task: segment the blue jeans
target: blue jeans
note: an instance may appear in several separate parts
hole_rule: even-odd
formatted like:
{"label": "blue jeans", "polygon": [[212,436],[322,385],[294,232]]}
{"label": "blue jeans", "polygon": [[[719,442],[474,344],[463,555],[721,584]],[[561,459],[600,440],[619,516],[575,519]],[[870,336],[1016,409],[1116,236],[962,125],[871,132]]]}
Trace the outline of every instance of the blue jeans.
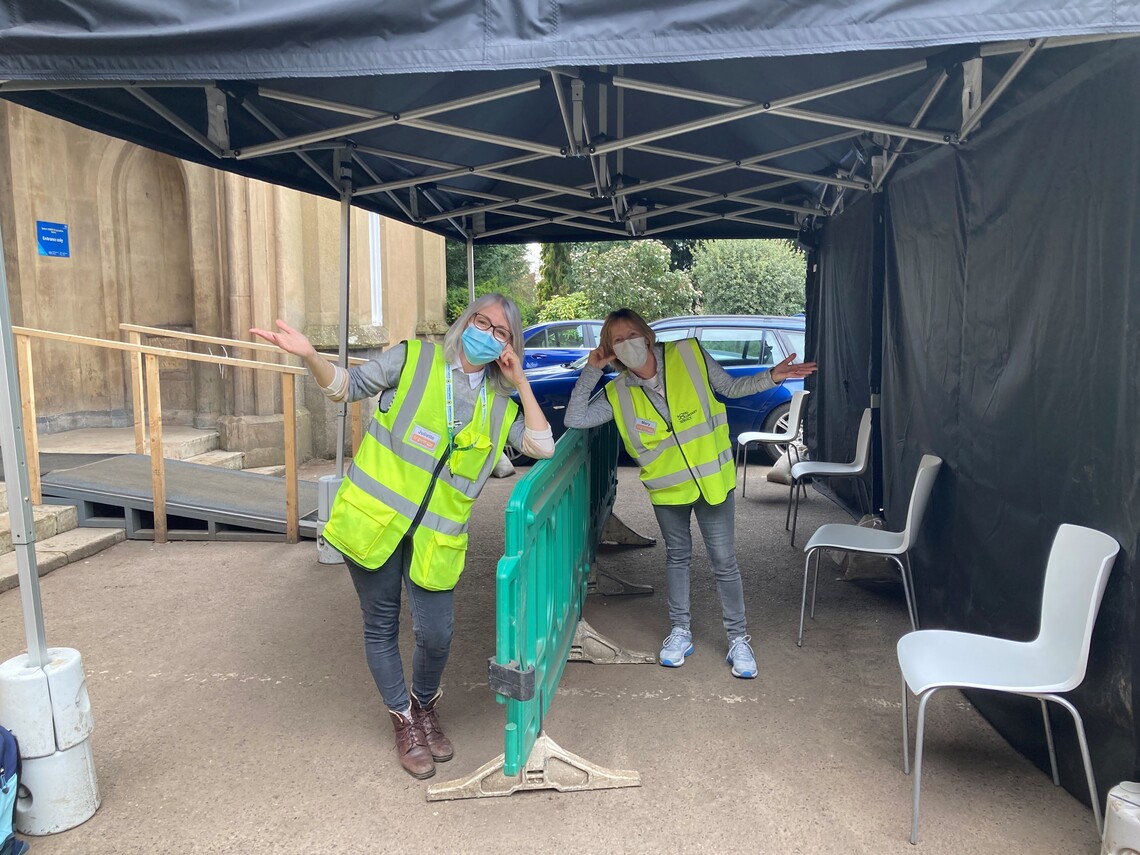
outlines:
{"label": "blue jeans", "polygon": [[412,690],[421,703],[429,703],[438,689],[449,655],[453,631],[453,591],[429,591],[418,586],[408,578],[413,548],[410,537],[405,537],[395,551],[379,569],[371,571],[344,557],[361,604],[365,652],[368,665],[385,704],[390,710],[405,711],[410,703],[399,646],[399,625],[401,606],[401,587],[406,588],[413,624],[415,647],[412,660]]}
{"label": "blue jeans", "polygon": [[718,505],[710,505],[702,498],[690,505],[652,505],[666,546],[666,589],[670,620],[674,627],[690,629],[690,570],[692,553],[691,516],[695,512],[715,578],[722,609],[724,627],[730,640],[747,633],[742,583],[734,545],[734,493],[730,492],[725,501]]}

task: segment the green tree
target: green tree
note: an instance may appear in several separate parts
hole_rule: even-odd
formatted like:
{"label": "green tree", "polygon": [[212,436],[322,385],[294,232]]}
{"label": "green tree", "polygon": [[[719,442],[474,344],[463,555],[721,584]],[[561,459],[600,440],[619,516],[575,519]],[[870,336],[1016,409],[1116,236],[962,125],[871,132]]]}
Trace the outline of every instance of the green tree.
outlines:
{"label": "green tree", "polygon": [[633,308],[649,321],[693,311],[700,296],[685,272],[670,270],[670,251],[661,241],[643,240],[612,244],[604,249],[591,247],[582,254],[575,265],[575,276],[586,299],[587,317],[603,317],[612,310],[623,307]]}
{"label": "green tree", "polygon": [[805,296],[806,262],[804,255],[788,240],[708,240],[698,242],[693,251],[692,279],[703,296],[703,310],[709,313],[791,315],[804,310]]}
{"label": "green tree", "polygon": [[[518,305],[524,327],[534,322],[537,315],[534,282],[527,259],[525,245],[489,245],[476,243],[474,247],[475,288],[476,296],[496,292],[511,297]],[[451,324],[468,304],[466,243],[449,240],[445,242],[445,277],[447,286],[446,318]]]}
{"label": "green tree", "polygon": [[544,304],[553,297],[569,294],[571,290],[571,245],[564,243],[541,244],[539,278],[537,289],[537,296],[539,304]]}
{"label": "green tree", "polygon": [[588,297],[584,292],[578,291],[570,294],[556,295],[540,302],[538,313],[538,322],[544,322],[563,320],[572,320],[590,317],[590,309]]}

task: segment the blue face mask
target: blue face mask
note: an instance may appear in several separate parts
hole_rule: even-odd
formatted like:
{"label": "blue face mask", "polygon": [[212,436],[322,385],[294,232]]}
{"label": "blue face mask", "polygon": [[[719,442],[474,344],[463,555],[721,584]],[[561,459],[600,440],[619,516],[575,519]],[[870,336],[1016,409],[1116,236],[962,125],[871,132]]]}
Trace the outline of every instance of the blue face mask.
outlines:
{"label": "blue face mask", "polygon": [[461,340],[464,354],[468,362],[475,366],[481,366],[496,360],[502,353],[504,345],[495,338],[492,333],[480,329],[470,324],[464,331]]}

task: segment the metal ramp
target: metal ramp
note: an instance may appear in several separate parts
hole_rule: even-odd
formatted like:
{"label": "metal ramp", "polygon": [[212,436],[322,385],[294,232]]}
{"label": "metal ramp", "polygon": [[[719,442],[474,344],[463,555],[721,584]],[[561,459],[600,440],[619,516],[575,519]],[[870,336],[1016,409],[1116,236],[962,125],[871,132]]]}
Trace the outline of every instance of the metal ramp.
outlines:
{"label": "metal ramp", "polygon": [[[164,460],[168,538],[182,540],[284,540],[286,530],[285,484],[283,478],[168,459]],[[150,456],[127,453],[72,468],[54,470],[41,477],[44,500],[50,498],[77,505],[80,526],[125,528],[128,539],[154,539]],[[317,538],[318,484],[303,480],[298,483],[301,537]]]}

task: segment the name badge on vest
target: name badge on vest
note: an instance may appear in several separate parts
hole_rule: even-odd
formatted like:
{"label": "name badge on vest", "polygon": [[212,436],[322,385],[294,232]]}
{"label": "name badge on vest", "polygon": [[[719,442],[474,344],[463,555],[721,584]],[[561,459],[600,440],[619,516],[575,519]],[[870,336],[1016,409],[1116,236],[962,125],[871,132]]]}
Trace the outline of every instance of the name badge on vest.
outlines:
{"label": "name badge on vest", "polygon": [[418,425],[414,425],[410,438],[411,442],[415,443],[428,451],[434,451],[441,439],[440,435]]}
{"label": "name badge on vest", "polygon": [[636,431],[648,434],[654,434],[657,430],[657,422],[641,418],[637,418],[634,426]]}

